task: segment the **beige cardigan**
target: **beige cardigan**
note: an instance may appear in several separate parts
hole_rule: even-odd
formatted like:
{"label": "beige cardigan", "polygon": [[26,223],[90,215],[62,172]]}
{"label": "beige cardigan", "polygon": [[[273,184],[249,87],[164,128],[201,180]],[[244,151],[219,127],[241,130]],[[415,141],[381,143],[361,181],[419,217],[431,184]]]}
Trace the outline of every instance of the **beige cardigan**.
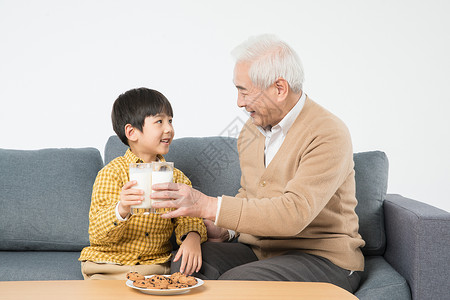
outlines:
{"label": "beige cardigan", "polygon": [[244,126],[238,140],[238,148],[242,173],[241,188],[235,197],[222,196],[222,204],[216,221],[219,226],[240,232],[239,241],[250,245],[260,260],[287,252],[296,249],[312,254],[324,257],[344,269],[357,271],[364,269],[364,259],[360,248],[365,244],[358,232],[358,218],[355,212],[357,201],[355,197],[355,177],[351,138],[347,128],[342,121],[307,97],[304,107],[287,134],[281,147],[266,169],[264,163],[265,138],[249,119]]}

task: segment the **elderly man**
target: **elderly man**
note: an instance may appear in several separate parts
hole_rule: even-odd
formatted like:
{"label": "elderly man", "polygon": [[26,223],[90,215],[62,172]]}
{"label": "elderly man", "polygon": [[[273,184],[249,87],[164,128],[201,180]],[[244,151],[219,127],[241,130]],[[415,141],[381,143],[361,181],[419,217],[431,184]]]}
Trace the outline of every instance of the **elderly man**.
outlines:
{"label": "elderly man", "polygon": [[237,231],[238,243],[206,243],[203,248],[204,264],[203,275],[210,279],[271,280],[330,282],[354,293],[361,281],[358,272],[363,270],[364,260],[360,247],[364,246],[364,242],[358,232],[358,218],[355,212],[356,205],[354,167],[351,137],[344,123],[312,100],[303,91],[303,67],[297,54],[284,42],[273,36],[264,35],[249,39],[233,51],[236,61],[234,72],[234,83],[238,92],[237,104],[249,112],[251,116],[241,131],[238,141],[238,148],[242,174],[240,191],[234,196],[210,197],[186,185],[172,183],[153,186],[156,191],[151,197],[159,199],[175,199],[158,203],[156,207],[173,207],[177,209],[162,216],[168,218],[182,216],[204,217],[211,241],[229,241]]}

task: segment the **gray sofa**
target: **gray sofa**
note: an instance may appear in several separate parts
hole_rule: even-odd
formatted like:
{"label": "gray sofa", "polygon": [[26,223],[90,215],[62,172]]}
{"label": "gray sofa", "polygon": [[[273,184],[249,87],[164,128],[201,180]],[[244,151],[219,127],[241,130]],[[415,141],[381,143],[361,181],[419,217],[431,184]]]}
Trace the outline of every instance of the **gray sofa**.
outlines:
{"label": "gray sofa", "polygon": [[[117,137],[113,136],[107,141],[103,162],[99,150],[92,148],[70,149],[17,150],[0,149],[0,280],[55,280],[82,279],[78,257],[82,248],[89,244],[88,231],[88,215],[92,185],[99,170],[112,159],[123,154],[126,148]],[[450,257],[450,213],[429,205],[397,195],[386,194],[388,169],[388,161],[384,152],[374,151],[354,154],[358,205],[357,212],[360,222],[360,232],[366,242],[363,252],[365,256],[365,270],[362,274],[362,282],[355,296],[361,299],[449,299]],[[239,187],[240,171],[235,138],[217,137],[175,139],[165,159],[171,161],[191,179],[194,187],[211,196],[235,194]]]}

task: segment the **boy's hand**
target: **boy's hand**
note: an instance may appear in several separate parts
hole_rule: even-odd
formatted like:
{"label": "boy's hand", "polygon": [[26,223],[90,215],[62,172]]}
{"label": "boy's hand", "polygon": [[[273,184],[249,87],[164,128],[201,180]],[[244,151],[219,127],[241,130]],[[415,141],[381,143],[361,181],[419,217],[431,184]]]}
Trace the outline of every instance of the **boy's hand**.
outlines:
{"label": "boy's hand", "polygon": [[120,201],[118,207],[119,214],[120,214],[122,218],[125,218],[131,211],[131,206],[141,204],[144,199],[144,191],[140,189],[133,189],[132,187],[137,184],[137,181],[130,181],[125,184],[122,188],[122,190],[120,194]]}
{"label": "boy's hand", "polygon": [[194,271],[197,272],[200,270],[202,263],[201,247],[200,243],[201,239],[200,235],[196,232],[189,232],[187,236],[181,245],[173,261],[178,261],[181,257],[182,259],[180,267],[180,272],[189,275],[191,275]]}

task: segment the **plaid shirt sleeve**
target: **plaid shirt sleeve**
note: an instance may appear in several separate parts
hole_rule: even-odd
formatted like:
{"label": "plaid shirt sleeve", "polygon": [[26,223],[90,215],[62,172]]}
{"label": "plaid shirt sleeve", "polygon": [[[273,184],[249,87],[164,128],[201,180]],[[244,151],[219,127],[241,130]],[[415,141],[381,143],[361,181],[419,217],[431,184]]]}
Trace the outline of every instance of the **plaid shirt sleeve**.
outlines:
{"label": "plaid shirt sleeve", "polygon": [[[201,218],[191,217],[179,217],[175,219],[175,232],[177,243],[180,245],[182,242],[182,237],[186,235],[192,231],[196,232],[200,235],[201,239],[201,244],[207,240],[207,231],[203,221]],[[192,186],[190,181],[179,169],[174,169],[174,183],[183,183]]]}
{"label": "plaid shirt sleeve", "polygon": [[124,176],[112,168],[104,168],[99,172],[93,187],[92,199],[89,217],[90,217],[90,225],[89,230],[90,238],[97,242],[106,243],[113,243],[119,241],[125,230],[125,224],[126,222],[118,220],[115,213],[115,209],[120,197],[121,188],[126,182],[128,178],[121,178]]}

